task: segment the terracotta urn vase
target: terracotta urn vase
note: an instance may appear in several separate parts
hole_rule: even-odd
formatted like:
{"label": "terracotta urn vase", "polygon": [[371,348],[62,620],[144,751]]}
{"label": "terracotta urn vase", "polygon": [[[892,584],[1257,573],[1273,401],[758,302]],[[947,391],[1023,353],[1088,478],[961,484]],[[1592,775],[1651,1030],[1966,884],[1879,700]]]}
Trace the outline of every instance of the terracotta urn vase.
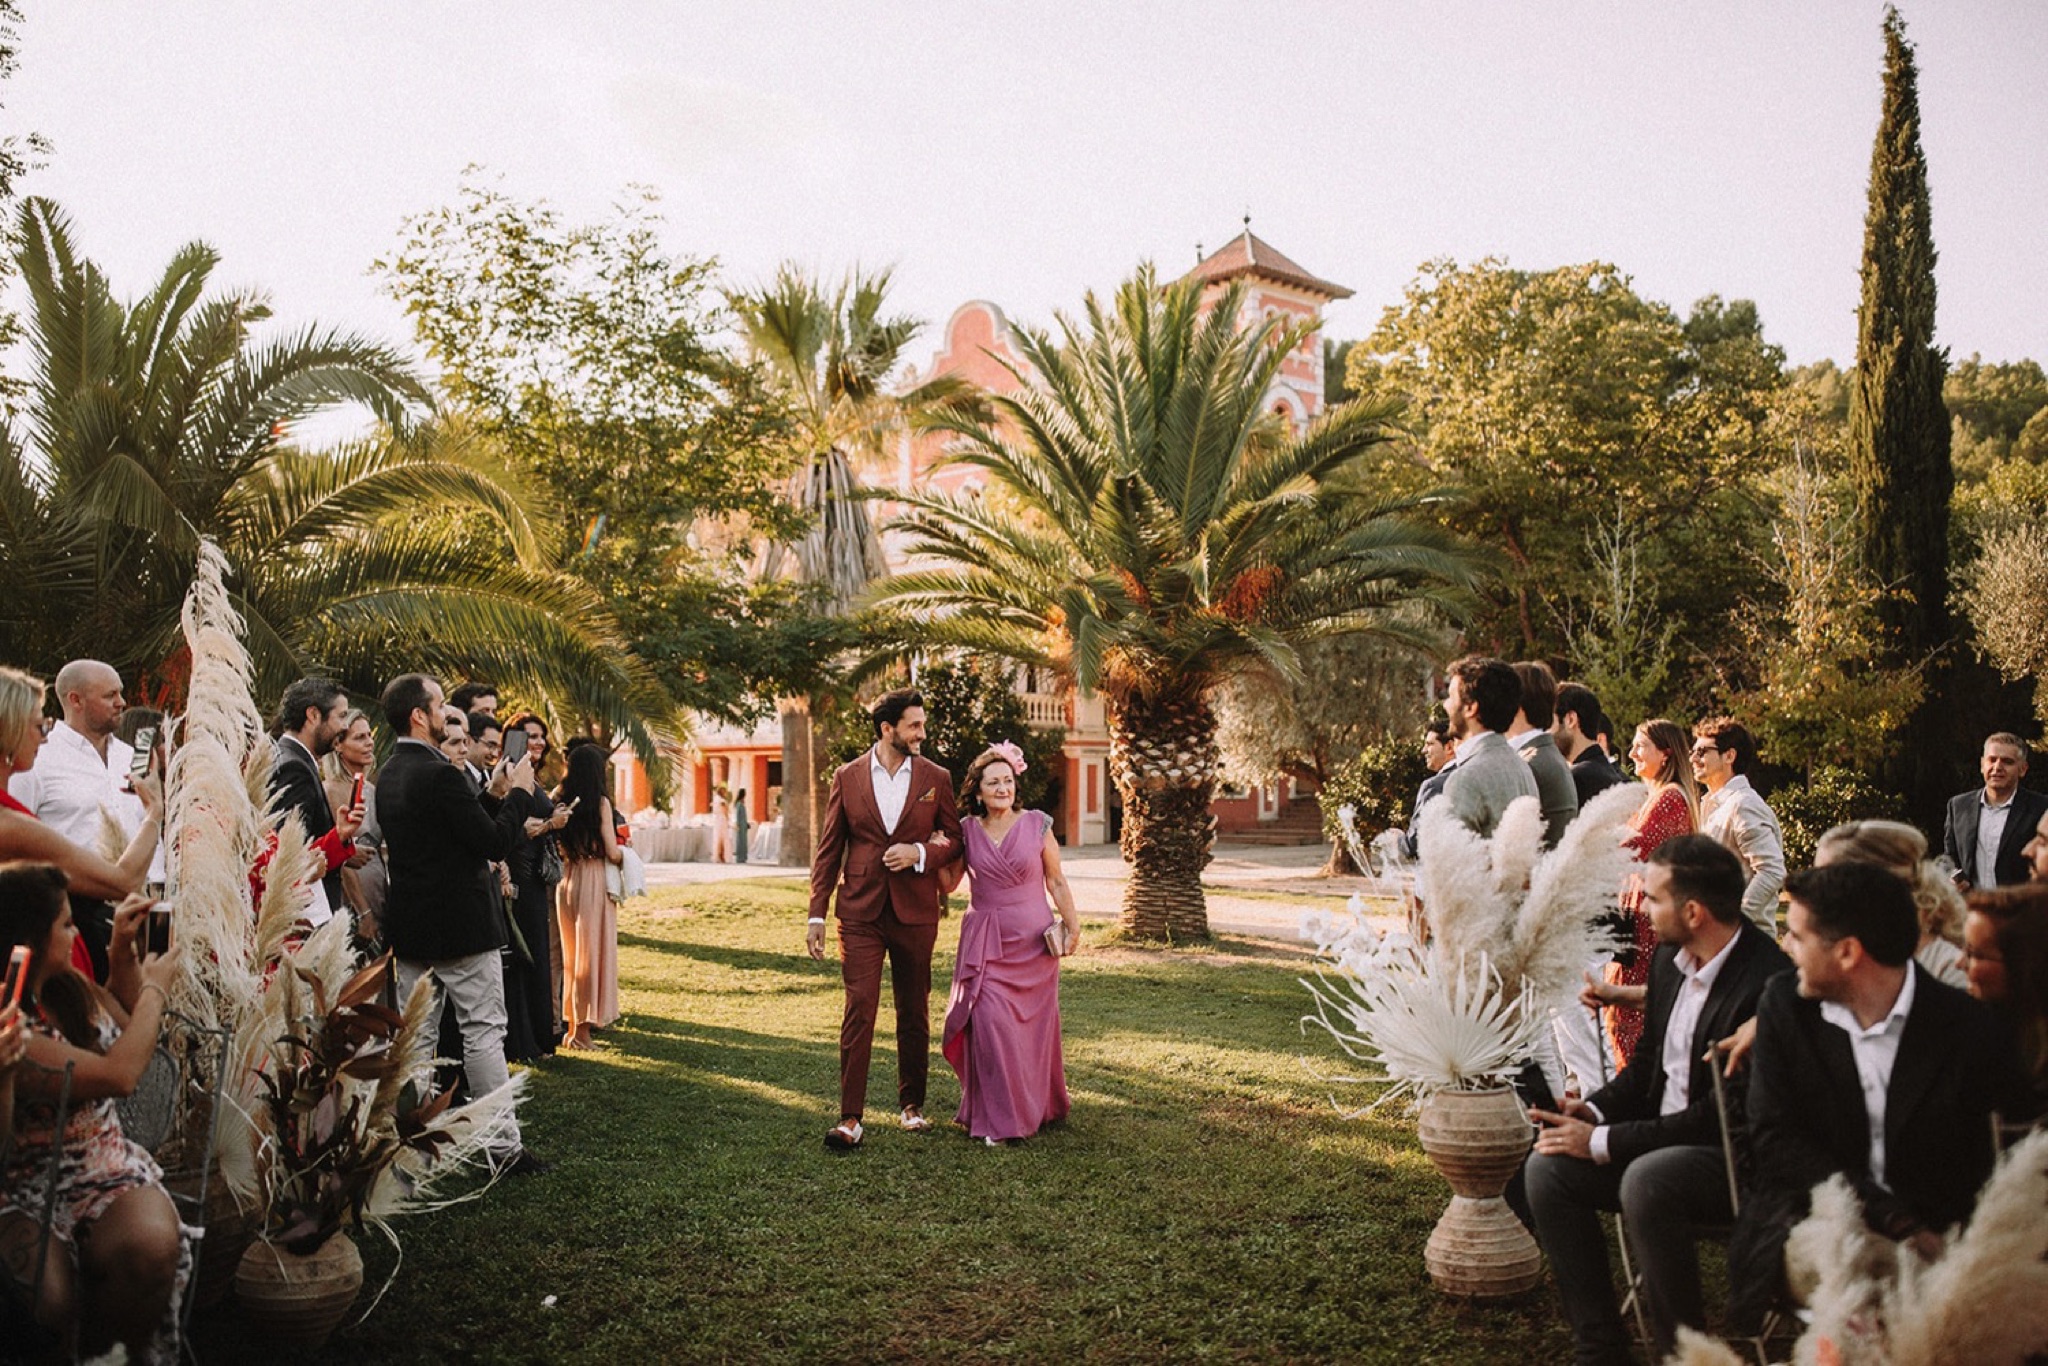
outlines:
{"label": "terracotta urn vase", "polygon": [[297,1254],[259,1238],[248,1246],[235,1275],[235,1296],[247,1321],[276,1346],[314,1348],[324,1343],[355,1301],[363,1281],[363,1264],[354,1243],[345,1233],[336,1233],[311,1254]]}
{"label": "terracotta urn vase", "polygon": [[1421,1105],[1417,1132],[1424,1151],[1455,1193],[1427,1242],[1424,1262],[1437,1288],[1448,1294],[1478,1298],[1497,1298],[1523,1293],[1538,1285],[1542,1258],[1535,1240],[1508,1207],[1501,1195],[1533,1144],[1533,1128],[1512,1088],[1500,1087],[1476,1091],[1438,1091]]}

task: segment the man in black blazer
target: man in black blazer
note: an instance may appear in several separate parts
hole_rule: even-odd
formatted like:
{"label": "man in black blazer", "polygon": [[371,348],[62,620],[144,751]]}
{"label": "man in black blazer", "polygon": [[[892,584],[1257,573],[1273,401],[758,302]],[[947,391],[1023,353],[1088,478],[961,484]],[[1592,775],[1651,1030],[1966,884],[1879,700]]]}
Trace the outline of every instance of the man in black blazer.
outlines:
{"label": "man in black blazer", "polygon": [[1643,1276],[1643,1300],[1661,1359],[1673,1350],[1678,1325],[1703,1326],[1704,1312],[1696,1248],[1696,1229],[1729,1223],[1732,1214],[1708,1049],[1752,1015],[1768,981],[1790,970],[1791,963],[1768,935],[1746,920],[1740,908],[1747,875],[1738,857],[1708,836],[1670,838],[1652,854],[1644,870],[1644,905],[1661,941],[1651,965],[1644,1032],[1630,1063],[1612,1082],[1584,1100],[1565,1100],[1561,1113],[1533,1109],[1531,1116],[1544,1126],[1526,1169],[1526,1191],[1537,1234],[1555,1274],[1580,1363],[1624,1363],[1632,1359],[1616,1300],[1597,1210],[1619,1211]]}
{"label": "man in black blazer", "polygon": [[348,706],[346,693],[330,679],[317,677],[298,680],[284,691],[275,725],[278,732],[268,784],[272,807],[282,812],[297,812],[308,840],[327,860],[319,897],[309,911],[309,918],[318,925],[343,908],[340,869],[355,852],[351,841],[364,820],[361,808],[334,814],[318,770],[318,758],[328,752],[344,730]]}
{"label": "man in black blazer", "polygon": [[1965,890],[2013,885],[2029,881],[2031,870],[2023,852],[2048,810],[2048,796],[2019,786],[2028,769],[2026,744],[2015,735],[2003,732],[1987,736],[1980,759],[1983,787],[1954,796],[1948,805],[1943,844],[1944,852],[1957,872],[1958,882]]}
{"label": "man in black blazer", "polygon": [[[504,1048],[507,1016],[499,951],[507,942],[502,915],[493,900],[491,862],[507,857],[532,809],[533,776],[527,759],[501,768],[481,794],[437,746],[445,724],[440,685],[420,674],[407,674],[391,681],[381,697],[387,720],[399,738],[378,780],[379,817],[387,847],[389,887],[382,927],[397,958],[397,987],[403,1001],[423,972],[432,971],[456,1012],[462,1039],[464,1068],[472,1096],[482,1097],[508,1082]],[[515,1124],[501,1158],[513,1172],[536,1172],[546,1166],[520,1148]]]}
{"label": "man in black blazer", "polygon": [[1596,696],[1581,683],[1569,682],[1559,685],[1552,734],[1559,751],[1570,764],[1572,778],[1581,809],[1601,792],[1627,781],[1595,738],[1608,724]]}
{"label": "man in black blazer", "polygon": [[1967,1219],[1995,1161],[1988,1116],[2011,1096],[2016,1073],[2009,1039],[1985,1006],[1930,976],[1912,960],[1920,929],[1913,897],[1903,879],[1875,865],[1841,863],[1792,874],[1785,946],[1798,972],[1773,983],[1760,1002],[1747,1111],[1757,1170],[1730,1245],[1731,1321],[1739,1332],[1754,1332],[1784,1281],[1783,1250],[1788,1231],[1808,1213],[1811,1189],[1838,1173],[1853,1183],[1871,1229],[1932,1255],[1953,1226]]}

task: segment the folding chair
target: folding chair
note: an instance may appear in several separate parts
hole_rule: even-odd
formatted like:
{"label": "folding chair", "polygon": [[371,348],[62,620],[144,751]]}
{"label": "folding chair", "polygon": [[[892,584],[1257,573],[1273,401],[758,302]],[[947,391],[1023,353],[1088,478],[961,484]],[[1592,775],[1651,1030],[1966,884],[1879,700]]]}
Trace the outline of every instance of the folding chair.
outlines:
{"label": "folding chair", "polygon": [[167,1012],[159,1043],[133,1093],[116,1104],[125,1137],[152,1152],[165,1172],[164,1184],[183,1225],[193,1232],[195,1271],[188,1279],[180,1312],[181,1338],[185,1339],[200,1284],[195,1265],[205,1236],[207,1191],[211,1179],[219,1110],[233,1034],[232,1025],[208,1026],[176,1011]]}

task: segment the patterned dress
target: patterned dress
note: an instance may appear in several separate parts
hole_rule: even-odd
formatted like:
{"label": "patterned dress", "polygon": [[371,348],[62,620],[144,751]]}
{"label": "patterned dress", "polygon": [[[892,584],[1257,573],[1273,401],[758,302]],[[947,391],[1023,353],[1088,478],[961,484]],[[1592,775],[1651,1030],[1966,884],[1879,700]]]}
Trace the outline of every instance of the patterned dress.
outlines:
{"label": "patterned dress", "polygon": [[[54,1234],[75,1252],[80,1226],[88,1226],[104,1214],[117,1197],[134,1188],[162,1184],[162,1170],[148,1151],[125,1137],[113,1097],[73,1102],[60,1137],[55,1131],[55,1098],[28,1095],[17,1085],[14,1119],[14,1145],[0,1179],[0,1216],[16,1214],[39,1223],[52,1146],[59,1143],[57,1196],[52,1222]],[[185,1227],[169,1310],[153,1341],[146,1360],[172,1363],[179,1359],[179,1313],[193,1264],[196,1230]],[[94,1019],[101,1053],[111,1047],[121,1031],[102,1013]],[[24,1007],[25,1024],[30,1030],[54,1041],[65,1042],[57,1029]]]}
{"label": "patterned dress", "polygon": [[[1646,804],[1632,821],[1635,832],[1625,843],[1642,862],[1665,840],[1694,832],[1694,824],[1682,790],[1675,785],[1664,785]],[[1604,978],[1611,984],[1638,986],[1646,984],[1658,940],[1648,916],[1641,910],[1642,892],[1637,885],[1624,896],[1624,910],[1629,914],[1633,955],[1627,967],[1618,962],[1607,965]],[[1645,1012],[1639,1007],[1611,1007],[1607,1013],[1607,1027],[1616,1072],[1626,1066],[1642,1033]]]}

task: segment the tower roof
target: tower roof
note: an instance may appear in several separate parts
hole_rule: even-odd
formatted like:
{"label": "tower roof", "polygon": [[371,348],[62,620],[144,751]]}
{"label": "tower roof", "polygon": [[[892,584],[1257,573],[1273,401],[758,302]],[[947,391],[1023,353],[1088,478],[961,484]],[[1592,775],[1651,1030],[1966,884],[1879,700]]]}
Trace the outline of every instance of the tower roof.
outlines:
{"label": "tower roof", "polygon": [[1255,276],[1297,287],[1333,300],[1351,297],[1353,290],[1313,275],[1252,233],[1247,223],[1246,227],[1226,245],[1206,257],[1189,273],[1190,277],[1209,283],[1221,283],[1242,276]]}

